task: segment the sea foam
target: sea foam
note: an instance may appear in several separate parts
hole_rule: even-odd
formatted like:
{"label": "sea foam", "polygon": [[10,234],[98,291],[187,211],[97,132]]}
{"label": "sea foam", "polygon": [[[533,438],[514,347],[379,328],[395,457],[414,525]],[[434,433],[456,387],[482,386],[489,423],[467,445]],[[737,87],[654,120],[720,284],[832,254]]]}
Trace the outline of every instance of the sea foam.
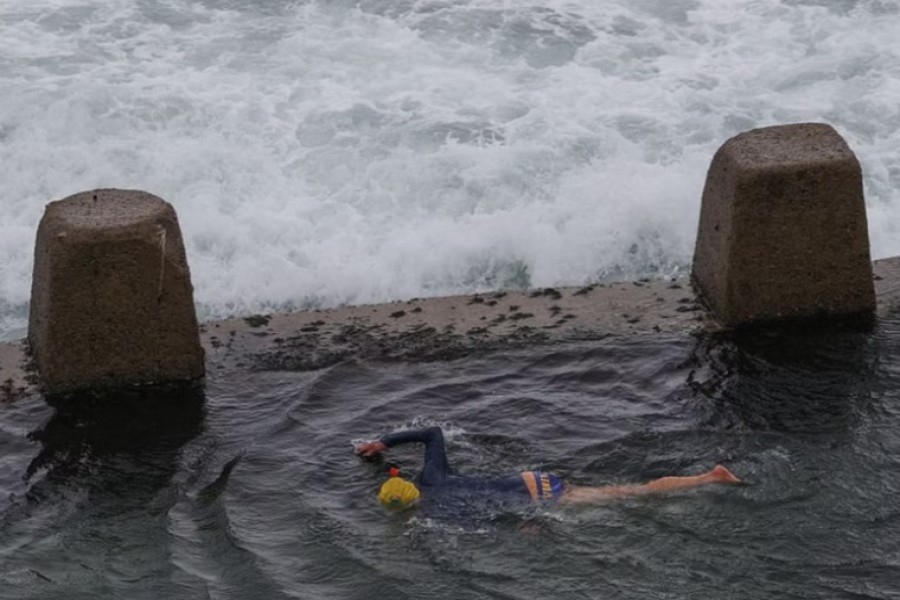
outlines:
{"label": "sea foam", "polygon": [[97,187],[139,188],[158,195],[175,205],[183,228],[201,318],[532,286],[576,285],[597,280],[685,275],[693,249],[703,182],[712,154],[727,138],[747,129],[786,122],[829,121],[843,134],[863,163],[873,256],[900,255],[896,190],[900,188],[900,43],[900,13],[894,3],[876,1],[678,0],[391,0],[336,0],[283,2],[154,0],[9,0],[0,7],[0,252],[0,339],[21,336],[27,313],[35,230],[46,202]]}

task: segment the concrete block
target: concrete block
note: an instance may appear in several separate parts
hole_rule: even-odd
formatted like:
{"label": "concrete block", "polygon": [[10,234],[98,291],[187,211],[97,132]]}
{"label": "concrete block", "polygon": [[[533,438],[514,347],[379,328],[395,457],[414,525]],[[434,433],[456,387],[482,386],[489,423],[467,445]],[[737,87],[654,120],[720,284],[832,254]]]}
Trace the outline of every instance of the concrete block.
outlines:
{"label": "concrete block", "polygon": [[204,376],[204,353],[200,343],[189,271],[177,217],[171,205],[157,197],[142,191],[103,189],[78,194],[49,204],[40,223],[36,243],[28,338],[44,389],[51,394],[98,388],[193,380]]}
{"label": "concrete block", "polygon": [[866,312],[875,310],[875,297],[860,163],[841,136],[828,124],[806,123],[763,128],[745,132],[727,141],[715,154],[708,172],[703,197],[692,275],[696,289],[720,321],[729,326],[778,318]]}

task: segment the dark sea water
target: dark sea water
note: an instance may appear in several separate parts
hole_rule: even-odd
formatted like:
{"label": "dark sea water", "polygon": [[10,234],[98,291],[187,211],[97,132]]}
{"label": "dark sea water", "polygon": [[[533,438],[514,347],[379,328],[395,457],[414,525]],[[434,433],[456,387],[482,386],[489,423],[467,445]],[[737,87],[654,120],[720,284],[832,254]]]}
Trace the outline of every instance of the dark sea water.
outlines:
{"label": "dark sea water", "polygon": [[[346,362],[317,372],[213,372],[202,391],[121,396],[90,405],[50,407],[39,397],[0,406],[0,598],[19,599],[491,598],[510,599],[581,598],[897,598],[900,594],[900,423],[898,349],[900,319],[892,317],[868,326],[853,324],[708,337],[623,337],[445,362],[417,363]],[[549,468],[577,484],[637,482],[668,474],[700,473],[720,461],[748,482],[584,507],[473,507],[471,513],[450,515],[385,513],[375,499],[384,466],[355,458],[351,443],[403,427],[440,423],[445,429],[452,463],[461,473],[498,475],[534,468]],[[390,456],[411,473],[421,463],[419,448],[392,449]]]}

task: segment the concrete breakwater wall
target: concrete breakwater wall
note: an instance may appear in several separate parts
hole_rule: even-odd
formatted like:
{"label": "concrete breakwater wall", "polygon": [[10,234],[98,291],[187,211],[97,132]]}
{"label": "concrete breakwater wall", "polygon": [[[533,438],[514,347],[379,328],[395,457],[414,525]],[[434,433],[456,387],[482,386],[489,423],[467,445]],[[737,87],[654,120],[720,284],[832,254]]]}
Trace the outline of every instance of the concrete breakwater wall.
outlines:
{"label": "concrete breakwater wall", "polygon": [[819,123],[801,123],[750,130],[730,139],[715,153],[708,171],[702,200],[692,276],[697,288],[722,323],[732,325],[789,317],[870,312],[876,307],[861,166],[851,149],[833,127]]}
{"label": "concrete breakwater wall", "polygon": [[79,194],[49,204],[38,227],[32,288],[28,340],[43,384],[48,393],[145,383],[194,380],[204,375],[204,359],[198,336],[191,281],[177,216],[171,204],[144,192],[102,189]]}
{"label": "concrete breakwater wall", "polygon": [[[200,327],[200,337],[206,356],[206,370],[209,375],[221,370],[316,369],[353,357],[376,360],[432,360],[538,344],[552,344],[617,336],[683,335],[719,332],[723,327],[700,302],[687,279],[672,281],[641,281],[588,286],[424,299],[205,322]],[[31,367],[26,340],[0,345],[0,403],[38,392],[38,376]],[[872,265],[877,303],[876,318],[882,318],[900,309],[900,257],[875,261]]]}
{"label": "concrete breakwater wall", "polygon": [[26,376],[22,365],[37,367],[45,393],[56,394],[137,384],[192,382],[202,378],[207,368],[316,369],[353,356],[376,359],[439,359],[509,346],[637,333],[690,332],[791,318],[860,314],[889,310],[895,303],[896,261],[881,261],[874,271],[870,259],[860,163],[838,133],[828,125],[806,123],[751,130],[727,141],[714,156],[707,176],[691,280],[646,281],[420,300],[209,323],[197,328],[189,271],[174,210],[167,202],[141,191],[96,189],[49,204],[38,230],[26,363],[26,344],[6,345],[0,352],[0,391],[10,398],[27,393],[37,381]]}

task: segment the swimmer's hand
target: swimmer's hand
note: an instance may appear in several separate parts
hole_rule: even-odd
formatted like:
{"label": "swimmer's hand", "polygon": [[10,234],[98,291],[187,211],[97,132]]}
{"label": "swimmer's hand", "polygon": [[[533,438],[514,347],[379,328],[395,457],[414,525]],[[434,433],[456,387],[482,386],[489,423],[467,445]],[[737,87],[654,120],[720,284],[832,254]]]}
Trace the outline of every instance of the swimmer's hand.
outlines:
{"label": "swimmer's hand", "polygon": [[355,449],[356,454],[362,457],[367,458],[375,457],[387,449],[386,445],[380,441],[370,441],[358,444]]}

